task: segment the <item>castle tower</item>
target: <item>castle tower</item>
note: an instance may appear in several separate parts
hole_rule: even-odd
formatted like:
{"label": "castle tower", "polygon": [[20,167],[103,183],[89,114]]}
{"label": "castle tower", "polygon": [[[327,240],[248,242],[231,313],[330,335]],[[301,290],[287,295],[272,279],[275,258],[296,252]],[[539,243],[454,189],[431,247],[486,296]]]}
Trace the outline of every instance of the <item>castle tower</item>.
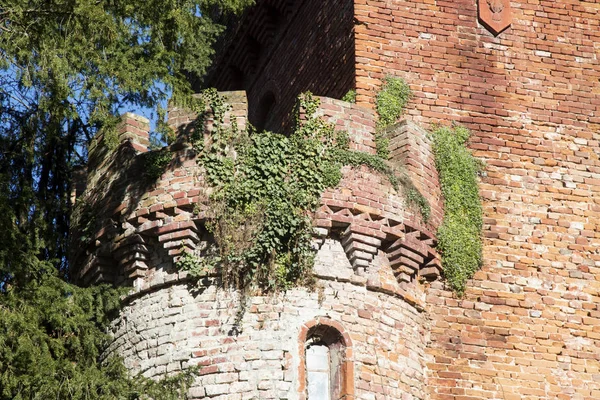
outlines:
{"label": "castle tower", "polygon": [[[206,247],[212,239],[204,226],[208,211],[195,206],[209,189],[192,149],[183,140],[171,146],[166,169],[154,180],[139,179],[157,154],[147,151],[147,121],[129,114],[123,118],[118,149],[107,151],[100,136],[91,147],[86,190],[76,218],[89,222],[71,262],[81,282],[109,281],[133,287],[120,316],[113,322],[114,341],[110,351],[122,355],[130,368],[153,377],[199,364],[201,373],[190,393],[192,398],[496,399],[592,399],[600,397],[599,218],[600,42],[600,12],[596,1],[421,0],[413,1],[261,1],[247,13],[224,44],[209,82],[219,89],[232,107],[224,121],[290,131],[292,104],[297,95],[309,89],[320,96],[319,115],[349,133],[352,148],[373,155],[376,118],[372,104],[386,75],[401,76],[415,93],[403,120],[388,131],[392,161],[404,165],[415,186],[426,196],[434,212],[427,223],[407,204],[402,188],[395,190],[384,177],[366,167],[344,167],[340,185],[323,193],[314,221],[316,289],[295,288],[279,294],[245,296],[220,284],[218,275],[208,274],[192,288],[189,277],[174,267],[182,251]],[[446,288],[436,249],[436,230],[442,218],[442,203],[426,128],[457,121],[471,130],[470,150],[486,164],[479,183],[484,212],[484,264],[469,283],[462,298]],[[189,111],[172,109],[169,123],[183,132],[195,118]],[[357,89],[357,104],[338,101],[349,89]]]}

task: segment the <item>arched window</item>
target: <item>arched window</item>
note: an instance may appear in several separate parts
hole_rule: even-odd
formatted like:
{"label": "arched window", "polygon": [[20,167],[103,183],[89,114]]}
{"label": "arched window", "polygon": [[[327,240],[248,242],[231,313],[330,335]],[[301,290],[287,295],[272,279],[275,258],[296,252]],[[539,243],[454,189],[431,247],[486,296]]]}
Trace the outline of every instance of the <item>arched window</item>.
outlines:
{"label": "arched window", "polygon": [[300,354],[299,379],[300,398],[308,400],[336,400],[340,399],[349,400],[354,399],[354,374],[352,362],[352,350],[349,337],[344,331],[340,324],[327,318],[323,318],[305,323],[301,330],[299,345]]}

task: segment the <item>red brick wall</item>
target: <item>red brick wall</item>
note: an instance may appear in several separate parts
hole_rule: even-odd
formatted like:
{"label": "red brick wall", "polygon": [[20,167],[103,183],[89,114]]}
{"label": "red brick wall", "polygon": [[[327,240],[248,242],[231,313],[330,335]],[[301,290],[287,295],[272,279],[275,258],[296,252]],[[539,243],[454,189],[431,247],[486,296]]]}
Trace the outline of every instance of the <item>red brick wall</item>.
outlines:
{"label": "red brick wall", "polygon": [[431,286],[428,301],[432,323],[428,387],[432,399],[495,399],[600,398],[600,326],[599,215],[600,170],[598,133],[600,126],[600,4],[596,1],[512,1],[512,26],[495,38],[477,21],[477,1],[387,1],[355,0],[358,103],[370,106],[383,77],[388,73],[404,77],[416,94],[408,110],[409,118],[428,126],[431,122],[460,122],[472,130],[471,148],[487,165],[480,184],[484,208],[484,267],[469,284],[464,299],[457,299],[438,282]]}
{"label": "red brick wall", "polygon": [[[248,66],[247,44],[239,45],[249,36],[254,35],[259,28],[249,23],[243,24],[232,42],[222,52],[226,55],[217,59],[215,69],[206,86],[214,86],[219,90],[246,90],[249,103],[249,121],[259,127],[277,131],[284,125],[288,130],[293,122],[293,112],[298,94],[308,91],[318,95],[341,99],[354,86],[354,48],[353,25],[353,3],[349,0],[329,2],[303,0],[294,2],[292,8],[282,8],[277,27],[273,33],[274,37],[270,40],[263,40],[259,58],[253,67]],[[265,118],[261,115],[264,111],[261,101],[267,92],[272,92],[275,98],[275,105]],[[226,72],[233,68],[242,71],[244,76],[243,83],[235,82],[231,75]],[[257,7],[261,7],[271,2],[259,0]],[[263,19],[259,19],[254,23],[259,25]]]}

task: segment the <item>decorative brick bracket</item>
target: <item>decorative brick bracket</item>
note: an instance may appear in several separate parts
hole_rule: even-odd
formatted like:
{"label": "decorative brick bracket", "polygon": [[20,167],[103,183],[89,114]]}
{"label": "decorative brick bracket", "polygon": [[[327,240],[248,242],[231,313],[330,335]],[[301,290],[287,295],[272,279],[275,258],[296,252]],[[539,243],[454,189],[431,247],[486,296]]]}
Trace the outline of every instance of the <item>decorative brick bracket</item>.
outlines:
{"label": "decorative brick bracket", "polygon": [[[124,114],[117,128],[119,146],[113,150],[104,145],[102,133],[95,137],[89,149],[88,175],[81,177],[81,187],[73,194],[73,203],[80,194],[82,199],[76,209],[79,230],[72,233],[73,240],[78,240],[70,257],[70,262],[78,268],[72,272],[76,279],[83,283],[108,282],[120,283],[125,281],[151,277],[153,264],[149,261],[152,257],[172,257],[173,261],[185,250],[194,250],[201,245],[206,213],[199,202],[208,188],[195,158],[196,154],[186,141],[192,129],[201,129],[206,133],[213,128],[213,119],[208,115],[202,127],[195,127],[196,114],[191,111],[171,107],[169,123],[180,135],[180,139],[166,150],[173,156],[162,175],[154,181],[142,180],[145,169],[145,155],[148,151],[148,120],[130,113]],[[247,102],[244,92],[227,92],[222,94],[231,106],[223,121],[225,125],[235,122],[240,129],[245,129],[247,117]],[[81,236],[90,238],[82,244]]]}
{"label": "decorative brick bracket", "polygon": [[[200,200],[208,189],[192,149],[187,146],[170,147],[173,158],[157,182],[146,183],[136,180],[144,169],[142,153],[147,152],[147,121],[127,113],[119,130],[122,145],[112,153],[105,151],[105,146],[97,146],[89,151],[95,162],[94,174],[88,174],[88,187],[83,199],[102,219],[91,233],[91,241],[71,259],[80,267],[75,276],[83,282],[113,281],[117,282],[148,277],[151,257],[155,257],[155,251],[174,260],[185,250],[202,250],[205,218],[210,210],[202,209]],[[432,217],[427,225],[384,177],[366,167],[345,167],[342,181],[338,187],[326,190],[321,199],[321,208],[314,214],[314,224],[321,238],[331,235],[338,236],[356,275],[364,277],[379,251],[386,253],[398,283],[405,284],[419,278],[436,279],[440,274],[439,258],[435,250],[436,239],[429,229],[436,226],[441,218],[438,183],[426,132],[405,121],[389,129],[391,161],[406,166],[406,172],[419,190],[427,193],[432,207]],[[321,112],[324,118],[349,134],[351,149],[371,154],[376,152],[373,138],[375,127],[373,111],[333,99],[321,98]],[[246,125],[247,105],[242,91],[226,94],[233,107],[226,115],[225,124],[236,121],[239,127]],[[172,109],[170,123],[178,132],[187,133],[195,117],[184,110]],[[213,122],[207,118],[203,130],[210,130]]]}
{"label": "decorative brick bracket", "polygon": [[376,254],[381,250],[385,252],[399,282],[411,282],[417,277],[423,277],[429,280],[437,279],[441,273],[441,266],[440,259],[435,249],[436,241],[435,236],[419,223],[408,220],[401,221],[391,217],[382,218],[376,214],[361,211],[361,207],[356,208],[352,203],[342,207],[339,201],[323,199],[323,203],[316,215],[315,224],[320,231],[327,230],[328,233],[335,229],[343,231],[340,236],[342,245],[351,264],[358,275],[365,275]]}

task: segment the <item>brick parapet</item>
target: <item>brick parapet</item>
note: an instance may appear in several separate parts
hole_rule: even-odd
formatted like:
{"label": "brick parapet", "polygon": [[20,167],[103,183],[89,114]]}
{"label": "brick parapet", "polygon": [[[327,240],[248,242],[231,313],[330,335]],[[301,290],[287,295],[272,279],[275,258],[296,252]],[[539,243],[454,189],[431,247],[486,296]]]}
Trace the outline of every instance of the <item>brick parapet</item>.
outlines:
{"label": "brick parapet", "polygon": [[[418,209],[407,203],[407,187],[400,185],[397,189],[393,188],[388,178],[365,167],[354,168],[344,167],[342,182],[335,188],[327,189],[321,199],[322,205],[315,215],[315,225],[331,234],[336,231],[347,250],[347,254],[358,274],[364,275],[374,257],[380,249],[384,250],[392,260],[397,278],[405,289],[415,290],[416,281],[421,277],[436,279],[441,271],[439,257],[435,249],[436,240],[434,232],[441,220],[442,206],[438,179],[427,133],[412,122],[403,121],[384,133],[391,138],[390,145],[391,153],[390,162],[398,174],[405,174],[409,181],[413,181],[420,192],[425,193],[433,211],[433,216],[430,221],[424,221]],[[350,150],[376,155],[375,137],[377,116],[373,110],[340,100],[318,97],[319,107],[316,115],[333,124],[336,130],[348,133]]]}
{"label": "brick parapet", "polygon": [[[234,121],[240,131],[246,129],[248,117],[248,100],[244,91],[229,91],[227,92],[219,92],[219,95],[223,97],[224,102],[228,105],[229,109],[224,118],[222,123],[226,126],[230,126]],[[197,120],[198,114],[188,108],[176,106],[170,103],[168,110],[168,117],[167,124],[179,135],[186,133],[197,128],[192,124]],[[205,126],[201,129],[210,130],[213,123],[213,119],[209,108],[207,104],[206,109],[207,113],[203,121]],[[202,98],[202,94],[195,94],[195,98]]]}
{"label": "brick parapet", "polygon": [[[148,121],[144,118],[127,113],[117,128],[118,137],[123,142],[114,150],[110,150],[101,135],[94,139],[90,152],[91,163],[88,167],[87,186],[74,212],[73,251],[70,257],[76,279],[88,283],[102,281],[121,283],[143,278],[147,272],[148,243],[155,239],[171,255],[179,254],[182,245],[192,249],[198,241],[197,227],[206,215],[207,210],[202,207],[202,200],[210,193],[196,160],[196,154],[189,145],[184,145],[189,139],[190,127],[196,120],[194,113],[174,108],[170,125],[178,129],[179,139],[172,145],[162,150],[171,155],[171,160],[165,167],[164,173],[154,181],[145,175],[148,164],[157,150],[148,153]],[[223,124],[228,125],[234,120],[241,129],[245,127],[247,116],[247,103],[243,92],[223,93],[231,103],[231,109],[227,112]],[[204,121],[206,131],[210,130],[213,122],[210,114]]]}
{"label": "brick parapet", "polygon": [[121,116],[121,120],[117,127],[118,140],[120,144],[128,141],[133,148],[138,152],[142,153],[148,151],[148,146],[150,145],[149,134],[149,121],[147,118],[128,112]]}
{"label": "brick parapet", "polygon": [[319,101],[319,107],[316,115],[333,124],[336,131],[343,131],[348,134],[350,141],[349,146],[350,150],[359,151],[369,154],[376,154],[376,148],[374,139],[377,116],[371,109],[351,103],[340,100],[319,96],[315,96]]}
{"label": "brick parapet", "polygon": [[[203,123],[204,139],[208,141],[214,122],[209,110],[201,120],[190,110],[171,107],[168,124],[180,135],[176,143],[165,150],[172,155],[164,173],[155,181],[133,178],[144,176],[146,165],[155,152],[147,152],[147,121],[128,113],[118,129],[122,144],[113,152],[108,151],[99,138],[91,151],[97,169],[88,176],[88,189],[82,199],[87,208],[89,222],[76,224],[86,229],[78,235],[88,238],[85,246],[75,246],[79,251],[73,255],[80,279],[85,282],[108,280],[118,282],[142,280],[135,285],[142,286],[148,271],[149,243],[155,240],[169,256],[176,257],[186,247],[190,252],[197,248],[204,231],[204,222],[212,210],[206,208],[206,202],[211,190],[204,182],[202,170],[197,164],[193,148],[184,145],[198,120]],[[315,215],[315,226],[327,235],[340,235],[356,274],[364,276],[379,250],[387,251],[393,262],[397,278],[406,294],[416,290],[421,270],[427,271],[427,278],[439,277],[439,258],[435,250],[435,237],[430,226],[423,222],[417,211],[406,204],[404,188],[393,189],[388,179],[366,167],[354,168],[344,167],[342,183],[336,188],[329,189],[322,195],[322,206]],[[351,150],[376,154],[374,139],[376,118],[371,110],[343,101],[320,97],[317,115],[349,134]],[[229,108],[222,123],[226,126],[235,121],[239,129],[246,127],[247,101],[243,92],[223,93]],[[423,161],[406,155],[395,162]],[[391,294],[395,291],[382,286]]]}
{"label": "brick parapet", "polygon": [[431,230],[435,231],[442,221],[443,215],[443,198],[441,192],[438,173],[432,147],[432,139],[429,133],[419,125],[407,119],[403,120],[385,129],[382,135],[389,139],[390,160],[401,168],[405,170],[411,181],[419,192],[425,195],[431,210],[431,215],[428,222]]}

